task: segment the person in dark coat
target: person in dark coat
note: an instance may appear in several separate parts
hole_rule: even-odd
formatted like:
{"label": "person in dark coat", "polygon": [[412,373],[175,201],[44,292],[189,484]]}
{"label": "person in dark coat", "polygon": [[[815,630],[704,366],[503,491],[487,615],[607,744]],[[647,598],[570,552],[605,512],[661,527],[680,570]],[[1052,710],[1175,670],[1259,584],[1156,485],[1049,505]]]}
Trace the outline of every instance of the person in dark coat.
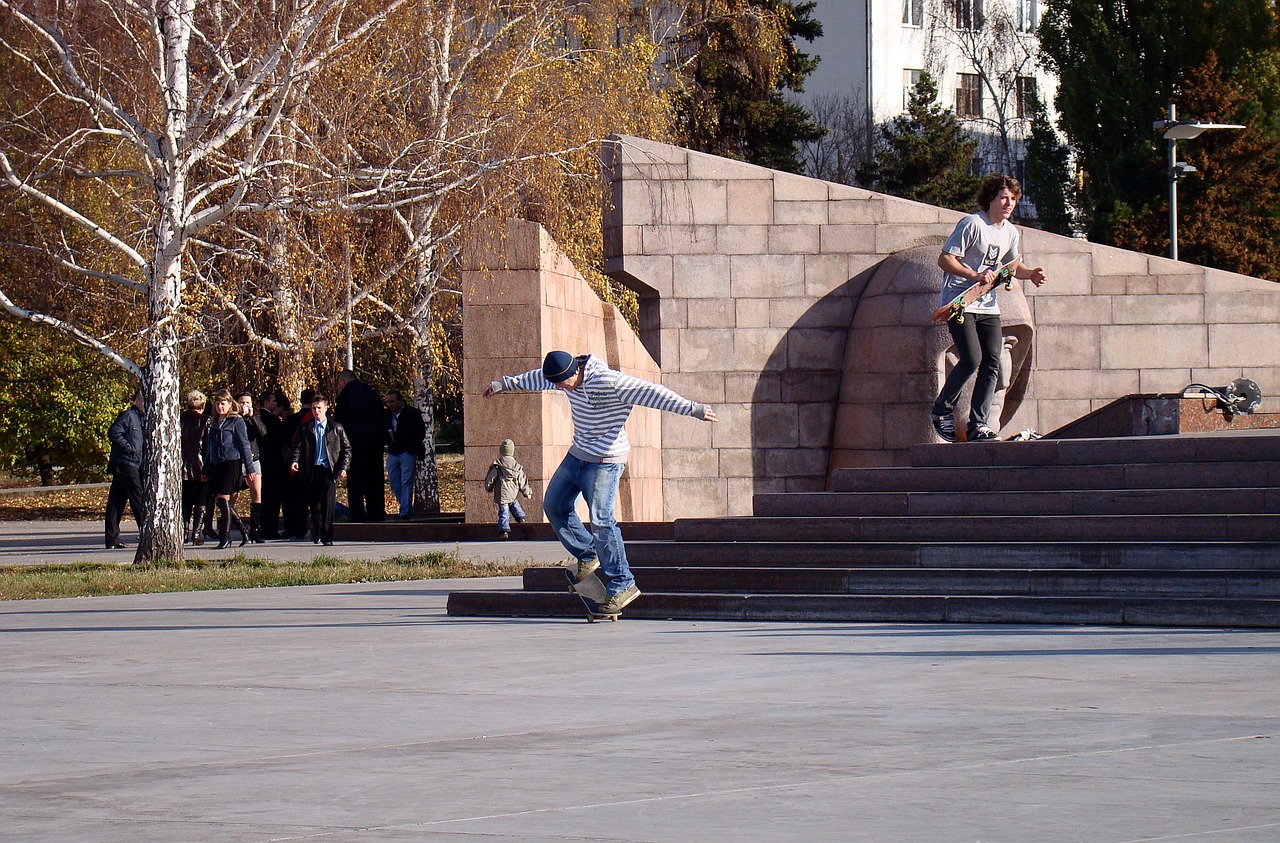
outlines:
{"label": "person in dark coat", "polygon": [[[283,527],[283,538],[299,541],[306,539],[307,529],[308,511],[304,486],[300,478],[289,473],[284,487],[282,499]],[[312,420],[311,404],[317,392],[311,388],[304,388],[300,397],[300,408],[298,412],[287,414],[282,424],[281,435],[283,445],[282,458],[287,466],[290,462],[292,450],[301,426]]]}
{"label": "person in dark coat", "polygon": [[260,533],[261,506],[263,493],[262,484],[262,443],[267,434],[266,427],[259,414],[254,410],[252,393],[243,391],[236,395],[236,399],[241,417],[244,421],[253,459],[253,470],[245,477],[250,494],[250,510],[248,526],[250,542],[259,543],[265,542]]}
{"label": "person in dark coat", "polygon": [[187,396],[188,409],[180,415],[180,444],[182,464],[182,508],[186,543],[197,545],[204,544],[203,527],[206,507],[208,502],[208,485],[202,465],[202,453],[205,433],[209,422],[209,416],[206,412],[207,397],[199,390],[191,390]]}
{"label": "person in dark coat", "polygon": [[343,370],[338,377],[339,392],[334,410],[334,417],[343,427],[351,443],[352,453],[350,475],[347,482],[348,503],[351,521],[385,521],[385,483],[383,469],[383,454],[387,436],[383,404],[377,392],[367,384],[359,380],[351,370]]}
{"label": "person in dark coat", "polygon": [[333,524],[336,483],[346,478],[352,455],[351,445],[343,426],[327,416],[328,402],[324,395],[316,395],[311,405],[313,419],[300,427],[292,448],[290,471],[303,482],[314,527],[313,543],[329,546],[333,545]]}
{"label": "person in dark coat", "polygon": [[286,468],[286,453],[292,444],[283,438],[283,421],[275,391],[264,391],[259,397],[259,422],[265,432],[260,441],[259,455],[262,471],[262,490],[259,529],[260,535],[271,539],[279,538],[280,516],[284,488],[289,479]]}
{"label": "person in dark coat", "polygon": [[206,432],[203,459],[205,472],[218,514],[218,549],[224,549],[230,545],[230,529],[234,525],[241,533],[240,547],[246,545],[250,538],[247,530],[234,511],[232,497],[244,476],[257,473],[245,424],[229,390],[221,389],[213,397],[213,417]]}
{"label": "person in dark coat", "polygon": [[409,520],[413,514],[412,499],[418,461],[425,459],[425,424],[422,413],[416,408],[405,404],[400,391],[392,390],[386,394],[385,400],[388,443],[386,460],[387,476],[398,503],[400,520]]}
{"label": "person in dark coat", "polygon": [[140,472],[144,439],[143,430],[143,415],[145,407],[142,391],[136,390],[133,406],[118,415],[109,429],[108,436],[111,445],[108,467],[112,480],[107,499],[105,515],[105,546],[109,549],[126,547],[120,540],[119,527],[127,501],[139,528],[145,515]]}

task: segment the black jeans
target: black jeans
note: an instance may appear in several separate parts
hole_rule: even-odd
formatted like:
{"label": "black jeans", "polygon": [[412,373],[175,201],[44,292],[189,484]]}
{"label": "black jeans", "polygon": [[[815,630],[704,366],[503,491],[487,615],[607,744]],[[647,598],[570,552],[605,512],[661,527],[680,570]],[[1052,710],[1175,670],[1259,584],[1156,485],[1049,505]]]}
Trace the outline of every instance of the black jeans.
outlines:
{"label": "black jeans", "polygon": [[955,318],[947,322],[959,359],[947,377],[931,411],[935,415],[944,415],[952,412],[958,401],[965,383],[977,372],[970,405],[970,416],[967,428],[971,433],[979,424],[998,430],[998,424],[992,425],[988,417],[1000,375],[1000,363],[1003,345],[1001,318],[998,314],[986,315],[967,313],[963,324],[957,324]]}
{"label": "black jeans", "polygon": [[310,512],[313,524],[312,540],[333,541],[333,523],[335,503],[335,478],[330,468],[318,465],[313,467],[310,476],[302,481],[304,487],[307,507]]}
{"label": "black jeans", "polygon": [[106,505],[105,520],[105,543],[107,547],[112,547],[120,541],[120,524],[126,503],[130,506],[136,523],[140,528],[145,514],[141,480],[136,468],[114,468]]}

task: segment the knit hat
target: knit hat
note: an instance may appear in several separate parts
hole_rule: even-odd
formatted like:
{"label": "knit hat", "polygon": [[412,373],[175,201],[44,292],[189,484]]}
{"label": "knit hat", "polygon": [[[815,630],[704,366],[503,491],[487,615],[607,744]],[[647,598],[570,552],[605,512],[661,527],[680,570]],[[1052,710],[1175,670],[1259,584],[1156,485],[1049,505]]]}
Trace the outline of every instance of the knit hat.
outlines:
{"label": "knit hat", "polygon": [[542,368],[543,375],[552,383],[560,383],[571,378],[577,369],[577,360],[567,352],[557,350],[547,354],[544,360]]}
{"label": "knit hat", "polygon": [[499,449],[500,455],[507,456],[513,456],[515,451],[514,441],[508,438],[502,441]]}

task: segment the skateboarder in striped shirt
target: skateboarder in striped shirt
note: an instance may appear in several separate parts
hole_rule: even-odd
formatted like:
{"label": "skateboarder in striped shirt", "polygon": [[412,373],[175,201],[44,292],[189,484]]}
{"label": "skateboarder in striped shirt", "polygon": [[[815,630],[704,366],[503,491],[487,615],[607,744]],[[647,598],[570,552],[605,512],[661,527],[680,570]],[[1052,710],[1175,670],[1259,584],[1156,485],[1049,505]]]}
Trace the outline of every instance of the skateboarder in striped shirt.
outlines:
{"label": "skateboarder in striped shirt", "polygon": [[[580,581],[601,568],[606,578],[607,599],[601,608],[602,613],[615,614],[640,595],[628,564],[622,538],[614,514],[619,481],[631,446],[623,426],[634,406],[642,406],[693,417],[710,422],[718,421],[715,412],[705,405],[684,398],[668,388],[613,370],[592,354],[574,356],[564,351],[547,353],[541,368],[492,381],[483,396],[487,398],[500,392],[561,390],[569,400],[574,429],[571,447],[545,489],[543,507],[558,539],[577,561],[576,579]],[[588,532],[574,510],[579,494],[586,499],[591,527]]]}

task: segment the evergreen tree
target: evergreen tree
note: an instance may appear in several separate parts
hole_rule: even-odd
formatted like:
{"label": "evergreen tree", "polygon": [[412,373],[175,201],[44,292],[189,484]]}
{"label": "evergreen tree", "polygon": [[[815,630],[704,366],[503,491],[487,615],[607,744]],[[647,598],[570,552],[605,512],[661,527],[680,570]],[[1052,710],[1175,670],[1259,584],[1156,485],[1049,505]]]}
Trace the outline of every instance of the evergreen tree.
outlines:
{"label": "evergreen tree", "polygon": [[1043,103],[1037,99],[1033,107],[1031,128],[1027,143],[1025,194],[1034,205],[1040,226],[1043,230],[1065,235],[1073,234],[1073,216],[1069,197],[1073,193],[1068,149],[1060,143]]}
{"label": "evergreen tree", "polygon": [[971,210],[981,179],[969,172],[977,142],[967,135],[960,121],[951,111],[940,106],[937,101],[937,85],[926,71],[911,91],[907,112],[881,126],[881,141],[873,159],[859,174],[859,182],[869,189],[917,201],[958,210]]}
{"label": "evergreen tree", "polygon": [[796,39],[811,41],[822,35],[822,24],[813,17],[816,2],[793,3],[782,0],[722,0],[701,4],[700,19],[685,38],[694,43],[694,56],[687,71],[685,89],[675,97],[677,129],[683,143],[691,148],[790,172],[802,172],[798,144],[818,140],[826,133],[804,106],[786,100],[784,91],[802,92],[804,80],[816,68],[818,59],[798,50]]}
{"label": "evergreen tree", "polygon": [[[1113,226],[1127,215],[1149,208],[1165,190],[1164,145],[1150,125],[1165,112],[1190,70],[1200,65],[1211,50],[1217,51],[1228,78],[1252,55],[1274,45],[1276,20],[1274,0],[1049,0],[1038,31],[1043,61],[1060,79],[1056,103],[1061,127],[1087,177],[1081,202],[1090,239],[1110,243]],[[1194,116],[1184,105],[1182,114]]]}
{"label": "evergreen tree", "polygon": [[[1280,146],[1265,132],[1266,120],[1250,118],[1258,105],[1252,89],[1256,76],[1236,84],[1226,79],[1214,53],[1210,52],[1203,65],[1189,74],[1180,97],[1184,108],[1206,122],[1246,124],[1245,130],[1206,132],[1193,143],[1179,144],[1179,156],[1198,170],[1179,183],[1179,259],[1254,276],[1280,281],[1280,257],[1275,249],[1280,240]],[[1151,253],[1168,253],[1168,204],[1158,202],[1145,211],[1121,222],[1114,233],[1117,244]]]}

